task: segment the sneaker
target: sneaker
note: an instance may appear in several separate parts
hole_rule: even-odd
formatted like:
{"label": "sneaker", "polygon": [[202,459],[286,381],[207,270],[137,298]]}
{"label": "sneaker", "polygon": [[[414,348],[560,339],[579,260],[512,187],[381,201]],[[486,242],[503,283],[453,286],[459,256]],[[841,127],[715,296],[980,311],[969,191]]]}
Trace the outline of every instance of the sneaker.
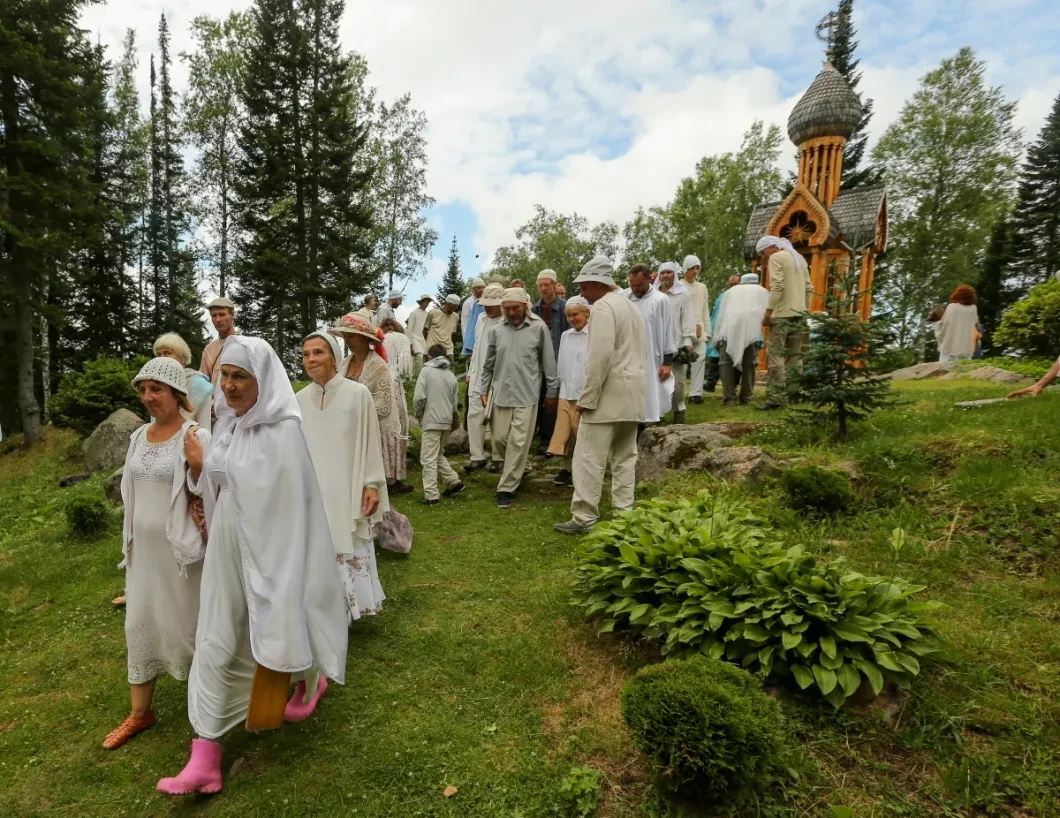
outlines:
{"label": "sneaker", "polygon": [[553,481],[554,485],[562,487],[568,487],[573,485],[572,475],[570,471],[566,469],[561,469],[555,477]]}
{"label": "sneaker", "polygon": [[484,460],[478,461],[472,460],[463,466],[463,470],[467,473],[472,473],[487,467],[488,461]]}
{"label": "sneaker", "polygon": [[703,403],[705,401],[701,395],[691,396],[690,399],[691,402],[698,405]]}
{"label": "sneaker", "polygon": [[554,529],[559,532],[570,535],[583,535],[587,534],[592,530],[592,526],[586,526],[571,520],[564,523],[560,523],[554,524]]}
{"label": "sneaker", "polygon": [[497,506],[501,509],[509,509],[514,503],[514,495],[509,492],[497,492]]}
{"label": "sneaker", "polygon": [[430,499],[425,497],[421,497],[419,501],[420,504],[429,506],[438,505],[440,501],[437,499]]}
{"label": "sneaker", "polygon": [[451,497],[466,490],[466,485],[462,482],[458,482],[449,486],[443,491],[443,495],[447,497]]}
{"label": "sneaker", "polygon": [[502,472],[503,468],[503,462],[501,461],[491,460],[488,467],[488,472],[493,474],[497,474]]}

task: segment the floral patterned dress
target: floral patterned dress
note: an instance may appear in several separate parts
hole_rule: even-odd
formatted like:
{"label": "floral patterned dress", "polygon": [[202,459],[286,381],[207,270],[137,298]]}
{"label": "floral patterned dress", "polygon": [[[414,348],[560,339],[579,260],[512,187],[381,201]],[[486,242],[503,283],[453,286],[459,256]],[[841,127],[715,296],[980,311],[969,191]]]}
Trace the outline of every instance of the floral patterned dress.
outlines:
{"label": "floral patterned dress", "polygon": [[381,445],[386,477],[388,482],[405,479],[407,472],[406,456],[408,435],[407,409],[402,384],[391,376],[387,363],[373,351],[368,354],[359,376],[353,377],[348,368],[347,377],[367,387],[372,394],[380,427]]}

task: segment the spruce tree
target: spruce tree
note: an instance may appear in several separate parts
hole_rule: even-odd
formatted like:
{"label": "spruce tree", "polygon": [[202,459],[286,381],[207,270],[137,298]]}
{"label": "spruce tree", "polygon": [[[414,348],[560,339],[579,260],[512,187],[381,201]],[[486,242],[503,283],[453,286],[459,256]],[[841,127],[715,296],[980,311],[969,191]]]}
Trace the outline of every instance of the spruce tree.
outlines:
{"label": "spruce tree", "polygon": [[810,405],[793,409],[792,420],[798,423],[808,420],[832,428],[836,439],[844,442],[848,437],[850,423],[867,417],[876,410],[894,405],[896,400],[889,380],[876,378],[875,356],[887,339],[879,318],[863,321],[859,313],[863,298],[869,296],[856,290],[861,259],[852,252],[847,263],[834,263],[828,278],[833,284],[825,295],[825,311],[809,316],[811,323],[810,341],[803,359],[803,373],[795,379],[799,400]]}
{"label": "spruce tree", "polygon": [[87,113],[92,105],[93,52],[78,25],[83,0],[28,0],[18,3],[0,3],[0,272],[4,285],[0,290],[0,310],[4,317],[0,353],[15,366],[2,368],[4,394],[17,396],[25,447],[41,439],[40,403],[36,394],[35,327],[42,301],[49,301],[48,283],[52,270],[66,262],[79,240],[79,214],[90,206],[94,189],[88,171],[90,146]]}
{"label": "spruce tree", "polygon": [[364,158],[366,129],[358,120],[350,58],[342,53],[337,30],[344,6],[341,0],[257,0],[252,10],[253,34],[245,65],[242,100],[246,112],[239,138],[241,155],[235,180],[237,224],[244,234],[243,254],[235,270],[241,324],[267,338],[283,358],[294,367],[301,338],[350,308],[355,295],[369,291],[373,277],[364,262],[370,254],[371,214],[362,203],[370,175]]}
{"label": "spruce tree", "polygon": [[1010,218],[1002,218],[994,227],[985,252],[981,274],[975,286],[978,294],[978,315],[983,328],[983,351],[989,352],[995,349],[994,334],[1000,323],[1002,314],[1023,294],[1011,285],[1011,267],[1014,255],[1013,228]]}
{"label": "spruce tree", "polygon": [[447,268],[437,293],[437,300],[439,304],[443,303],[447,295],[454,294],[464,298],[466,283],[462,276],[457,240],[454,234],[448,260]]}
{"label": "spruce tree", "polygon": [[[868,137],[868,127],[873,111],[873,100],[862,98],[863,116],[855,131],[848,140],[844,148],[841,188],[845,190],[864,185],[875,184],[882,180],[882,172],[874,164],[863,165]],[[852,89],[856,91],[862,75],[858,68],[860,60],[855,58],[858,42],[854,39],[858,32],[853,25],[853,0],[840,0],[837,10],[839,16],[838,25],[832,41],[830,60],[836,71],[843,75]]]}
{"label": "spruce tree", "polygon": [[1021,172],[1018,201],[1013,218],[1014,232],[1013,262],[1012,271],[1016,277],[1015,285],[1021,294],[1036,284],[1043,283],[1060,270],[1060,95],[1058,95],[1050,113],[1036,141],[1028,150]]}

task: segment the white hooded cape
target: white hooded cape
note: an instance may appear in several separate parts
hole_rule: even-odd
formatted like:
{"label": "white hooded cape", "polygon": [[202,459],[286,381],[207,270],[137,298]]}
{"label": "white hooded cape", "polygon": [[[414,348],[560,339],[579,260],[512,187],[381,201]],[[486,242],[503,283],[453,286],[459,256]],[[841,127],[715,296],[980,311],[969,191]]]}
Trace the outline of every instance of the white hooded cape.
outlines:
{"label": "white hooded cape", "polygon": [[[343,588],[335,568],[335,552],[323,500],[302,428],[298,403],[282,364],[268,343],[256,337],[231,336],[217,364],[230,363],[248,370],[258,381],[259,396],[255,405],[239,419],[226,402],[220,408],[211,446],[229,440],[224,470],[231,500],[226,505],[232,514],[241,560],[252,651],[255,662],[274,671],[296,673],[315,667],[334,681],[344,683],[348,632]],[[214,534],[227,528],[211,520],[218,489],[212,484],[204,468],[206,507],[213,547]],[[209,611],[218,609],[204,598],[209,584],[204,582],[198,631],[210,633]]]}
{"label": "white hooded cape", "polygon": [[676,351],[674,340],[673,318],[669,300],[661,291],[651,288],[642,299],[637,297],[630,291],[623,291],[640,311],[645,323],[646,373],[645,406],[644,423],[657,423],[666,412],[671,403],[676,384],[673,374],[663,382],[658,379],[658,371],[667,355],[673,355]]}
{"label": "white hooded cape", "polygon": [[741,369],[743,353],[746,348],[760,339],[762,323],[768,305],[769,291],[758,284],[737,284],[728,289],[722,301],[713,336],[713,343],[726,342],[726,352],[732,358],[736,369]]}

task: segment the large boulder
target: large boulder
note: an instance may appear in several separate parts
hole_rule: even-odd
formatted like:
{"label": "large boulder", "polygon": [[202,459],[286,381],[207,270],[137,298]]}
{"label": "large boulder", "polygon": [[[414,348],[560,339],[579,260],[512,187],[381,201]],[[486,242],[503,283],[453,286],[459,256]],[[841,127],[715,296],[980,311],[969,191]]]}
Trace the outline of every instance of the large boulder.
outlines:
{"label": "large boulder", "polygon": [[107,499],[112,503],[116,505],[122,505],[121,484],[124,466],[120,467],[105,480],[103,484],[104,493]]}
{"label": "large boulder", "polygon": [[969,370],[949,373],[941,377],[940,380],[952,380],[960,378],[965,378],[983,380],[994,383],[1008,385],[1024,385],[1034,383],[1033,379],[1008,370],[993,366],[984,366]]}
{"label": "large boulder", "polygon": [[102,471],[111,471],[124,464],[125,459],[132,433],[145,422],[128,409],[121,408],[114,412],[98,426],[83,443],[83,451],[88,469],[93,472]]}
{"label": "large boulder", "polygon": [[950,372],[954,367],[953,363],[930,362],[916,365],[894,371],[883,376],[892,380],[922,380],[940,377]]}
{"label": "large boulder", "polygon": [[447,456],[461,455],[470,453],[470,447],[467,433],[462,426],[456,430],[450,433],[444,448],[444,454]]}
{"label": "large boulder", "polygon": [[773,458],[758,447],[733,447],[731,438],[717,430],[716,426],[705,424],[701,425],[678,425],[648,428],[642,433],[638,442],[637,482],[663,479],[667,470],[705,472],[736,481],[758,478],[777,473],[779,468]]}

